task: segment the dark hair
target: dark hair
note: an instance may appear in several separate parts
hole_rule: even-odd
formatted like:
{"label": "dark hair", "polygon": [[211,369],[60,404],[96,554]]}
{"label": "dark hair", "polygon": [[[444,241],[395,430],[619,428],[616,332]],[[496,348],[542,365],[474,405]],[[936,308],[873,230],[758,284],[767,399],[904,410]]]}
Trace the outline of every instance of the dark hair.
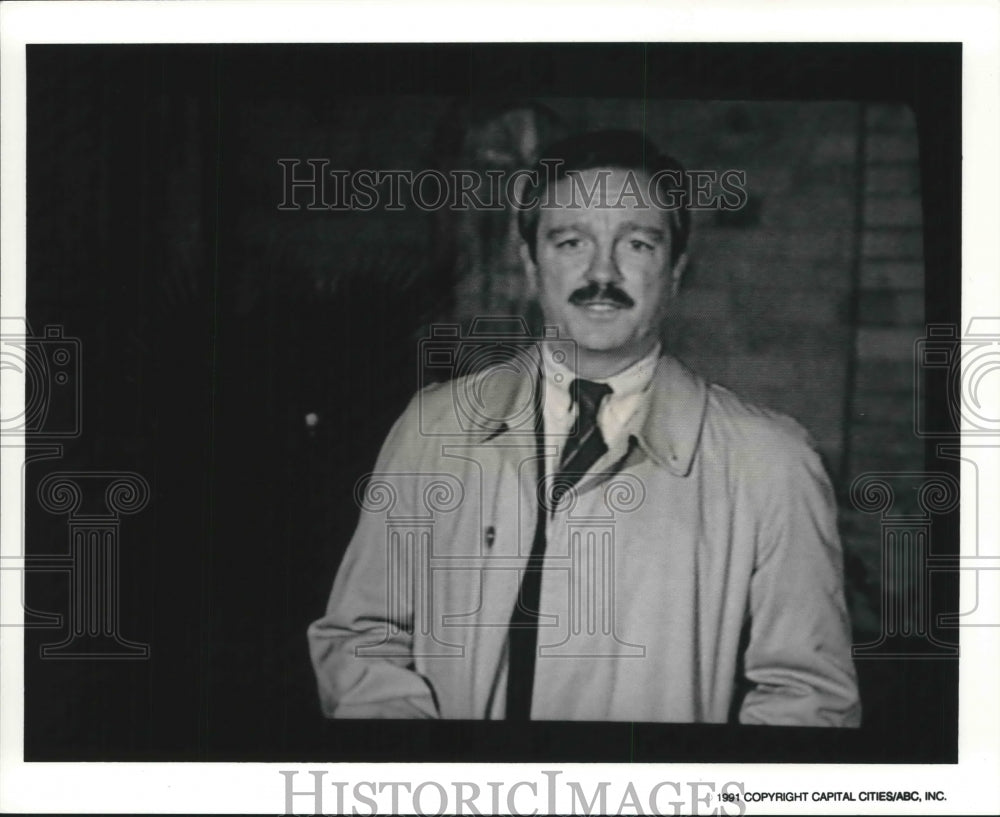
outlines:
{"label": "dark hair", "polygon": [[[657,185],[665,191],[683,191],[684,167],[671,156],[661,153],[655,144],[641,133],[627,130],[606,130],[577,134],[553,143],[541,152],[541,158],[532,170],[531,181],[520,198],[524,205],[518,208],[518,226],[520,234],[528,247],[531,257],[535,260],[538,222],[540,218],[539,206],[546,184],[566,177],[571,172],[598,168],[623,169],[644,172],[652,177],[658,174]],[[686,248],[690,231],[690,213],[682,195],[677,206],[667,209],[671,239],[671,262],[675,263]]]}

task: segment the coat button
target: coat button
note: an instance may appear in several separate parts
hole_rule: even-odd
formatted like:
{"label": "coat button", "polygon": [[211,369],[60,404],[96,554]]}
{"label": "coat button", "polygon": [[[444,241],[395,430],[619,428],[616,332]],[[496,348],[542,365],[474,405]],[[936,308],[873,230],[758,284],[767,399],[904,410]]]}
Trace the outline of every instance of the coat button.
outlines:
{"label": "coat button", "polygon": [[487,547],[492,547],[494,543],[495,539],[495,528],[492,526],[488,526],[485,531],[485,543]]}

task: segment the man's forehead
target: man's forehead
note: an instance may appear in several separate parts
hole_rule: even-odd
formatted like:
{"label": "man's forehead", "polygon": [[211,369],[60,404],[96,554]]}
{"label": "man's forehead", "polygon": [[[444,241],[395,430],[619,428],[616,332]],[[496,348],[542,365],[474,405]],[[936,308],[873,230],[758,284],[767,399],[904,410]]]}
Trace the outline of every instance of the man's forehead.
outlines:
{"label": "man's forehead", "polygon": [[553,195],[542,197],[540,226],[547,228],[570,227],[575,223],[584,224],[599,220],[622,224],[629,223],[637,227],[663,230],[669,222],[667,212],[656,206],[656,199],[650,192],[650,176],[643,171],[614,168],[595,168],[578,171],[570,171],[553,186]]}

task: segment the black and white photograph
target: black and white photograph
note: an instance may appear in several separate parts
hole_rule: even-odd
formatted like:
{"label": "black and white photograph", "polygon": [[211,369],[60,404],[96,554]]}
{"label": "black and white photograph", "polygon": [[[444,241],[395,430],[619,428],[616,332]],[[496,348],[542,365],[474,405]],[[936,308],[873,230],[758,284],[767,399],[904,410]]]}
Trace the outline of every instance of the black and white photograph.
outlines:
{"label": "black and white photograph", "polygon": [[[983,489],[999,429],[995,404],[999,310],[969,310],[963,230],[981,227],[963,188],[963,42],[26,42],[23,81],[23,239],[3,256],[4,632],[20,684],[19,764],[259,764],[272,795],[264,812],[945,813],[961,795],[934,778],[962,764],[969,644],[996,644],[993,527]],[[368,783],[337,764],[377,764],[383,782],[396,764],[542,764],[487,786],[431,774],[410,783]],[[709,786],[667,764],[727,764]],[[603,764],[634,764],[638,778],[599,783]],[[739,775],[740,764],[771,764],[764,782]],[[925,769],[875,784],[880,768]],[[787,777],[792,764],[814,764],[818,777]]]}

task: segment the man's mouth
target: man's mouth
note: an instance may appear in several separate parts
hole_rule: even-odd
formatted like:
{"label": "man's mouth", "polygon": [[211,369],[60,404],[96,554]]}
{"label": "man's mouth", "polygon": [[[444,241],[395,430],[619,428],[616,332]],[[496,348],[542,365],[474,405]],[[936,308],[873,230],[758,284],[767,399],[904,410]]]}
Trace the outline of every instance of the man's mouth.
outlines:
{"label": "man's mouth", "polygon": [[604,300],[598,301],[590,301],[579,304],[580,306],[588,311],[600,314],[604,314],[627,308],[625,305],[612,301]]}

